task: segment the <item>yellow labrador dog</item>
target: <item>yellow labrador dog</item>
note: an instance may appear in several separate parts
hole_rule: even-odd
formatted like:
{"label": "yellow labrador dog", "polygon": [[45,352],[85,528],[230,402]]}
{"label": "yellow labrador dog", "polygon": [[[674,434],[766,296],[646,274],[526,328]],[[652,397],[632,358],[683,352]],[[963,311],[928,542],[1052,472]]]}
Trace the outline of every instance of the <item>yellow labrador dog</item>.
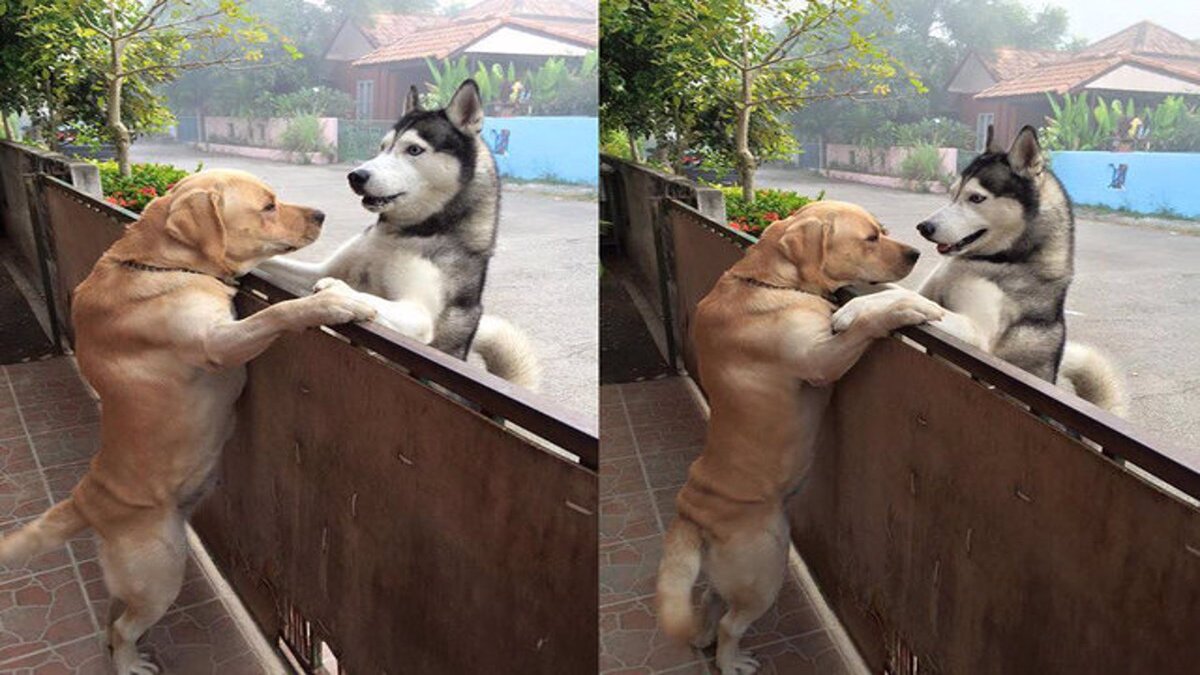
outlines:
{"label": "yellow labrador dog", "polygon": [[[676,500],[679,514],[667,533],[657,584],[658,617],[666,634],[704,648],[717,639],[717,664],[723,675],[745,675],[757,671],[758,662],[738,644],[747,627],[773,604],[784,580],[790,537],[782,502],[797,487],[813,462],[816,436],[834,382],[853,366],[872,341],[897,328],[942,318],[940,306],[913,294],[895,294],[890,301],[877,295],[851,300],[854,304],[871,299],[871,307],[842,333],[832,333],[831,316],[837,307],[827,298],[840,287],[858,283],[898,281],[911,271],[920,253],[888,236],[873,216],[854,204],[822,200],[773,225],[721,279],[699,305],[694,328],[700,375],[712,409],[705,444]],[[703,622],[695,617],[690,593],[703,567],[712,585],[703,602]]]}
{"label": "yellow labrador dog", "polygon": [[330,281],[320,285],[325,289],[307,298],[278,303],[248,318],[235,321],[232,301],[235,291],[230,281],[273,255],[295,250],[316,240],[324,217],[320,211],[278,201],[269,187],[248,173],[208,170],[182,180],[168,194],[150,203],[139,220],[102,256],[87,279],[75,291],[72,311],[79,368],[101,398],[101,448],[72,495],[30,524],[0,540],[0,562],[11,565],[53,549],[90,525],[102,539],[101,559],[106,586],[125,611],[108,626],[110,647],[118,675],[156,673],[159,668],[136,651],[137,639],[168,610],[180,590],[186,562],[185,520],[209,481],[220,451],[232,432],[235,402],[245,382],[244,364],[265,350],[283,332],[372,318],[375,310],[355,293]]}

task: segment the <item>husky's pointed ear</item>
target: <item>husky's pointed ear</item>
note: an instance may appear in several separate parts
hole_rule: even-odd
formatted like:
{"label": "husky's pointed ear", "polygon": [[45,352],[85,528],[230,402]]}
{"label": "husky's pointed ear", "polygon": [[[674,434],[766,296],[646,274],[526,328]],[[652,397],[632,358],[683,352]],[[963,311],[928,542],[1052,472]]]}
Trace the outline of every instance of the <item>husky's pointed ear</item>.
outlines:
{"label": "husky's pointed ear", "polygon": [[1021,129],[1008,152],[1008,159],[1010,167],[1017,173],[1030,177],[1034,177],[1042,173],[1044,166],[1044,162],[1036,130],[1031,126],[1027,125]]}
{"label": "husky's pointed ear", "polygon": [[1003,153],[1004,149],[1000,145],[995,138],[994,126],[990,124],[987,127],[985,146],[985,153]]}
{"label": "husky's pointed ear", "polygon": [[420,95],[416,86],[410,86],[410,87],[404,103],[402,115],[406,115],[412,112],[421,110]]}
{"label": "husky's pointed ear", "polygon": [[482,129],[484,116],[482,103],[478,86],[473,79],[468,79],[461,84],[446,107],[445,112],[452,124],[462,131],[471,134],[478,134]]}

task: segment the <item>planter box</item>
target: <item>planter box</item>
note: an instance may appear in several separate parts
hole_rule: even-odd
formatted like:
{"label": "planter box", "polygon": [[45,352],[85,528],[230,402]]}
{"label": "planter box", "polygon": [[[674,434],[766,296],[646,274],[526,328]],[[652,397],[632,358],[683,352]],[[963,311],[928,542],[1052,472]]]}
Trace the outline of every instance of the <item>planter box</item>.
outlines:
{"label": "planter box", "polygon": [[[825,145],[825,167],[837,166],[849,171],[858,171],[862,173],[896,176],[901,175],[901,164],[915,148],[905,147],[897,147],[877,148],[844,144],[830,144]],[[957,174],[957,162],[959,152],[957,148],[938,148],[942,172],[949,175]]]}
{"label": "planter box", "polygon": [[898,177],[863,173],[834,169],[826,169],[820,173],[830,178],[889,188],[916,192],[941,193],[947,192],[947,188],[943,183],[935,181],[924,182]]}
{"label": "planter box", "polygon": [[328,156],[322,153],[301,153],[273,148],[201,142],[195,144],[195,148],[209,152],[236,155],[267,160],[300,164],[328,164],[332,162]]}

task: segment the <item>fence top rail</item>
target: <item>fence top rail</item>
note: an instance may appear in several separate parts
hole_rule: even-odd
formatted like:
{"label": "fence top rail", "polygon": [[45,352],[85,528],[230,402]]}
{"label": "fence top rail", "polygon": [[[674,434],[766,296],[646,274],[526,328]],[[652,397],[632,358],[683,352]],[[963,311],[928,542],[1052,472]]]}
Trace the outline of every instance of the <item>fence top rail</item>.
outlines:
{"label": "fence top rail", "polygon": [[[355,345],[372,351],[409,372],[414,378],[436,384],[480,407],[483,413],[500,417],[578,457],[582,466],[598,471],[599,438],[596,422],[581,414],[566,409],[550,399],[508,382],[481,369],[376,324],[372,323],[335,326],[328,329]],[[116,220],[128,223],[137,219],[137,214],[80,192],[69,184],[45,174],[46,185],[85,205]],[[240,292],[258,294],[273,303],[296,298],[296,293],[278,286],[255,271],[240,278]]]}
{"label": "fence top rail", "polygon": [[[897,333],[922,346],[927,353],[940,357],[1029,407],[1031,411],[1057,421],[1067,428],[1100,445],[1110,459],[1127,461],[1193,498],[1200,501],[1200,465],[1179,447],[1156,440],[1129,422],[1017,367],[933,327],[923,325],[903,328]],[[685,213],[698,224],[744,248],[756,242],[754,238],[718,223],[685,203],[669,198],[667,207]],[[845,301],[860,293],[847,289],[839,293],[839,299]]]}

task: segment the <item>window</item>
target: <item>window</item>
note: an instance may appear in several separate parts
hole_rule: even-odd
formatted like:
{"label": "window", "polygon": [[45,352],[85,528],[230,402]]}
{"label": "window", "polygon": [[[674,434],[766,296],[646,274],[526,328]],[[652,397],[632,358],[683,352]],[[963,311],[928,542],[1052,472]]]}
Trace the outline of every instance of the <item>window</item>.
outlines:
{"label": "window", "polygon": [[373,111],[373,100],[374,80],[358,80],[356,88],[356,119],[364,120],[371,119]]}
{"label": "window", "polygon": [[987,135],[988,127],[994,124],[994,113],[980,113],[977,118],[976,135],[976,152],[984,152]]}

